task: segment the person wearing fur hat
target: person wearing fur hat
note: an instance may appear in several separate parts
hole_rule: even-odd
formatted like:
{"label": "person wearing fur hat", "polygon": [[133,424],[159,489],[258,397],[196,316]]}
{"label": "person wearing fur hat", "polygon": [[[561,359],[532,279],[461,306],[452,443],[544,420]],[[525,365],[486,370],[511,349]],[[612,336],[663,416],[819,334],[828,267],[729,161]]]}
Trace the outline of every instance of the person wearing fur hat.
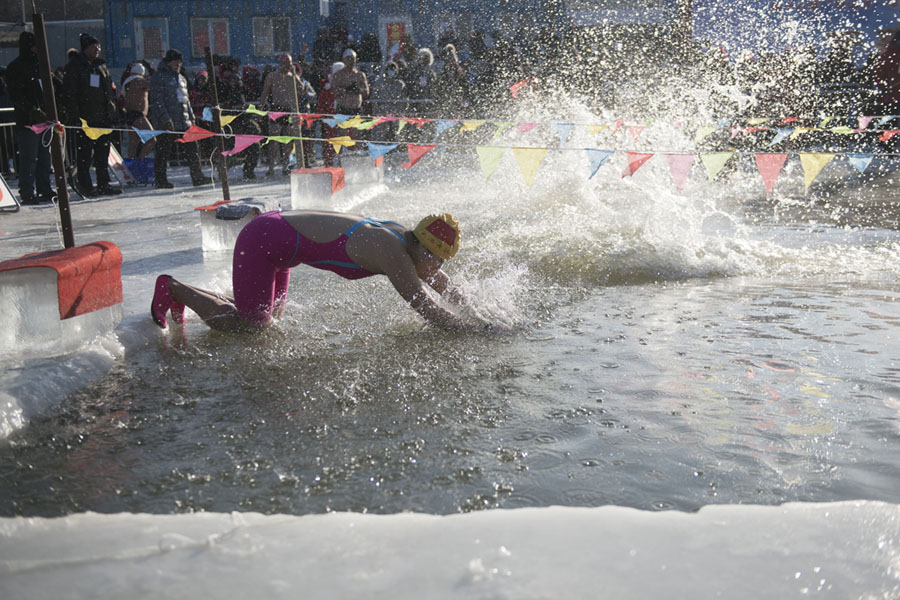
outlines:
{"label": "person wearing fur hat", "polygon": [[403,299],[431,324],[448,329],[475,331],[489,331],[502,328],[472,313],[462,314],[437,301],[427,289],[427,285],[451,305],[464,306],[468,302],[460,289],[451,285],[450,279],[441,269],[445,261],[455,256],[460,246],[460,225],[448,213],[428,215],[412,229],[394,222],[338,212],[299,210],[285,212],[273,211],[257,216],[244,227],[238,236],[233,253],[233,298],[186,284],[166,274],[157,278],[150,313],[155,323],[165,329],[169,312],[174,323],[184,323],[184,307],[192,308],[210,328],[226,331],[249,332],[265,328],[284,308],[292,268],[299,265],[330,271],[346,279],[354,280],[384,274]]}
{"label": "person wearing fur hat", "polygon": [[14,110],[15,123],[15,133],[19,154],[19,198],[22,204],[36,204],[43,201],[49,201],[54,195],[50,184],[51,170],[51,159],[48,146],[42,143],[42,136],[33,132],[27,126],[45,122],[50,119],[45,111],[35,44],[35,37],[32,32],[22,31],[19,37],[19,56],[9,63],[4,75]]}
{"label": "person wearing fur hat", "polygon": [[[66,117],[68,125],[76,128],[76,171],[74,185],[82,196],[112,195],[121,194],[121,189],[111,186],[108,164],[112,134],[102,135],[93,140],[81,128],[84,122],[91,128],[107,129],[115,127],[117,120],[117,112],[115,104],[116,92],[105,61],[100,58],[101,45],[98,39],[90,34],[85,33],[80,36],[81,53],[66,65],[64,80],[64,95],[66,102]],[[91,165],[95,169],[96,187],[92,185],[90,170]]]}
{"label": "person wearing fur hat", "polygon": [[[160,63],[155,73],[151,76],[149,95],[150,112],[154,129],[170,132],[184,132],[196,121],[190,102],[187,80],[181,73],[183,58],[181,53],[175,49],[169,49]],[[167,179],[167,162],[174,149],[176,133],[163,133],[157,137],[154,168],[155,184],[158,188],[169,189],[175,186]],[[188,142],[183,145],[188,160],[191,178],[194,187],[211,183],[211,179],[202,173],[196,142]]]}

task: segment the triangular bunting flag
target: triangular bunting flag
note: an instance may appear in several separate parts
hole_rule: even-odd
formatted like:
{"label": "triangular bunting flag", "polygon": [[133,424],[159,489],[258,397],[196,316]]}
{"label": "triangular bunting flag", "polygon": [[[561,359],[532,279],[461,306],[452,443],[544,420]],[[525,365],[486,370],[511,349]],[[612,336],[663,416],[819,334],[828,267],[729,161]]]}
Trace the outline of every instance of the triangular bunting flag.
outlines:
{"label": "triangular bunting flag", "polygon": [[176,142],[183,143],[187,143],[196,141],[217,135],[216,134],[192,124],[187,130],[181,138],[176,140]]}
{"label": "triangular bunting flag", "polygon": [[748,120],[748,124],[752,126],[757,126],[765,123],[769,121],[771,119],[767,118],[751,118],[749,119]]}
{"label": "triangular bunting flag", "polygon": [[799,155],[801,164],[804,171],[805,183],[805,190],[808,192],[810,186],[820,172],[836,155],[832,153],[801,153]]}
{"label": "triangular bunting flag", "polygon": [[[236,119],[239,115],[220,115],[220,122],[222,126],[226,126]],[[287,114],[289,113],[284,113]]]}
{"label": "triangular bunting flag", "polygon": [[404,117],[403,120],[406,123],[415,125],[416,127],[420,129],[426,124],[432,120],[426,118]]}
{"label": "triangular bunting flag", "polygon": [[873,119],[875,117],[869,116],[858,116],[858,127],[857,131],[861,132],[866,129]]}
{"label": "triangular bunting flag", "polygon": [[496,141],[504,131],[513,125],[513,122],[494,122],[494,124],[497,128],[497,129],[491,141]]}
{"label": "triangular bunting flag", "polygon": [[313,122],[321,118],[325,115],[317,114],[303,114],[301,116],[304,122],[304,126],[308,128],[312,126]]}
{"label": "triangular bunting flag", "polygon": [[879,129],[888,123],[895,118],[895,115],[886,115],[881,118],[876,125],[876,129]]}
{"label": "triangular bunting flag", "polygon": [[483,120],[468,120],[462,122],[461,132],[462,131],[466,132],[475,130],[486,122]]}
{"label": "triangular bunting flag", "polygon": [[587,125],[583,127],[586,131],[592,135],[597,135],[602,132],[609,128],[609,125]]}
{"label": "triangular bunting flag", "polygon": [[758,169],[763,179],[767,196],[770,194],[786,160],[788,154],[784,153],[757,153],[755,156]]}
{"label": "triangular bunting flag", "polygon": [[479,157],[481,167],[487,182],[497,169],[506,149],[505,147],[483,146],[476,146],[476,151]]}
{"label": "triangular bunting flag", "polygon": [[[302,139],[301,137],[293,136],[269,136],[264,143],[275,142],[285,144],[292,143],[298,141]],[[335,139],[349,139],[345,136],[342,138],[332,138]]]}
{"label": "triangular bunting flag", "polygon": [[30,125],[24,126],[31,130],[36,134],[40,135],[48,128],[52,125],[52,122],[46,122],[38,124]]}
{"label": "triangular bunting flag", "polygon": [[352,115],[336,114],[332,116],[338,124],[346,123],[345,122],[354,118],[358,118],[358,115]]}
{"label": "triangular bunting flag", "polygon": [[854,168],[856,168],[858,172],[863,173],[868,167],[874,158],[874,154],[868,153],[848,153],[846,156],[848,160]]}
{"label": "triangular bunting flag", "polygon": [[509,86],[509,89],[513,98],[517,97],[519,90],[527,83],[527,79],[525,79],[520,81]]}
{"label": "triangular bunting flag", "polygon": [[900,130],[885,130],[882,134],[878,139],[883,142],[889,141],[889,140],[900,132]]}
{"label": "triangular bunting flag", "polygon": [[532,185],[537,171],[547,152],[547,148],[512,148],[513,154],[523,178],[528,188]]}
{"label": "triangular bunting flag", "polygon": [[370,142],[367,146],[367,151],[371,158],[377,160],[398,147],[398,144],[394,144],[374,143]]}
{"label": "triangular bunting flag", "polygon": [[589,161],[590,171],[589,179],[593,178],[601,166],[607,161],[609,157],[613,155],[615,151],[609,150],[585,149]]}
{"label": "triangular bunting flag", "polygon": [[793,140],[803,134],[811,132],[817,130],[814,128],[799,127],[794,129],[793,133],[791,134],[790,139]]}
{"label": "triangular bunting flag", "polygon": [[285,116],[289,114],[291,114],[287,112],[271,111],[266,114],[268,114],[268,118],[273,121],[277,121],[280,118]]}
{"label": "triangular bunting flag", "polygon": [[424,145],[408,144],[407,150],[408,150],[409,161],[400,165],[403,167],[408,169],[415,165],[423,156],[436,147],[435,145]]}
{"label": "triangular bunting flag", "polygon": [[718,129],[717,127],[709,126],[705,126],[698,129],[695,135],[694,141],[699,144],[702,140],[711,134],[717,131]]}
{"label": "triangular bunting flag", "polygon": [[787,138],[793,133],[793,129],[777,128],[773,130],[776,131],[776,136],[767,144],[767,148],[773,146],[783,141]]}
{"label": "triangular bunting flag", "polygon": [[[267,113],[263,111],[259,110],[251,103],[244,112],[251,114],[262,116],[265,116]],[[208,119],[207,120],[204,116],[204,120],[212,121],[212,118]],[[205,110],[204,113],[205,115]]]}
{"label": "triangular bunting flag", "polygon": [[626,127],[631,134],[633,139],[634,146],[637,146],[638,139],[641,134],[645,128],[644,126],[632,126],[630,125]]}
{"label": "triangular bunting flag", "polygon": [[240,134],[235,136],[235,145],[233,149],[221,152],[223,156],[229,156],[236,155],[249,146],[258,142],[264,138],[264,136],[258,135],[248,135]]}
{"label": "triangular bunting flag", "polygon": [[843,135],[847,135],[862,132],[859,129],[855,130],[847,126],[838,126],[828,129],[833,133]]}
{"label": "triangular bunting flag", "polygon": [[680,194],[688,178],[695,158],[695,154],[667,154],[665,155],[676,190]]}
{"label": "triangular bunting flag", "polygon": [[87,123],[84,119],[80,119],[82,125],[82,129],[87,136],[92,140],[96,140],[101,136],[110,134],[114,131],[111,129],[107,129],[95,128],[89,127]]}
{"label": "triangular bunting flag", "polygon": [[436,121],[436,130],[435,139],[442,133],[447,130],[455,126],[460,122],[453,120],[440,119]]}
{"label": "triangular bunting flag", "polygon": [[335,117],[338,122],[338,126],[343,129],[356,128],[363,123],[363,119],[358,115],[353,116],[342,121],[336,117]]}
{"label": "triangular bunting flag", "polygon": [[[337,127],[338,123],[336,119],[329,117],[327,118],[323,118],[322,121],[324,124],[333,129]],[[405,123],[400,124],[405,126]]]}
{"label": "triangular bunting flag", "polygon": [[145,144],[150,140],[159,135],[166,132],[163,130],[143,130],[133,127],[132,128],[138,136],[143,144]]}
{"label": "triangular bunting flag", "polygon": [[517,128],[517,133],[526,133],[530,131],[539,125],[539,123],[522,123]]}
{"label": "triangular bunting flag", "polygon": [[203,108],[202,114],[201,116],[201,120],[211,122],[214,120],[213,114],[211,108],[207,106]]}
{"label": "triangular bunting flag", "polygon": [[332,138],[327,138],[326,141],[331,144],[336,154],[339,154],[342,147],[351,147],[355,145],[355,141],[351,137],[347,136],[340,136]]}
{"label": "triangular bunting flag", "polygon": [[622,174],[622,178],[631,176],[648,160],[654,155],[652,153],[648,153],[626,152],[627,161],[627,165]]}
{"label": "triangular bunting flag", "polygon": [[708,173],[708,182],[712,182],[725,165],[732,157],[734,153],[732,152],[719,152],[717,153],[707,153],[701,155],[701,160]]}
{"label": "triangular bunting flag", "polygon": [[570,136],[574,129],[574,124],[570,123],[555,122],[553,125],[553,129],[555,133],[558,137],[561,144],[565,144],[568,140]]}

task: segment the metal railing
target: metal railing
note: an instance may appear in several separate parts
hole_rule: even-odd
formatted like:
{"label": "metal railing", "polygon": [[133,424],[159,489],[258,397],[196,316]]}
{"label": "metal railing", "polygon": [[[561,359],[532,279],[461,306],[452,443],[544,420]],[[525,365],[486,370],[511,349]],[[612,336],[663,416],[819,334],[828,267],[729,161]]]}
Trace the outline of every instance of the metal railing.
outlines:
{"label": "metal railing", "polygon": [[0,172],[5,180],[9,181],[12,178],[18,179],[18,157],[17,146],[15,136],[15,129],[14,108],[0,108]]}

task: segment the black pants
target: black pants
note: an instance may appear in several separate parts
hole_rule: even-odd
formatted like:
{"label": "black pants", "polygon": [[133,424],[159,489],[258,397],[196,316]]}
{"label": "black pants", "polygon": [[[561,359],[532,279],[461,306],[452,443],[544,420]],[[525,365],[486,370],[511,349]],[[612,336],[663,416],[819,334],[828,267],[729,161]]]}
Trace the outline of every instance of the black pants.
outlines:
{"label": "black pants", "polygon": [[97,187],[107,187],[110,183],[110,176],[108,166],[111,138],[110,134],[100,136],[97,140],[93,140],[85,134],[83,130],[77,130],[76,157],[77,178],[79,187],[86,191],[93,189],[90,173],[90,168],[92,164],[95,170]]}
{"label": "black pants", "polygon": [[[157,136],[157,144],[155,150],[154,172],[156,183],[167,182],[167,164],[169,157],[173,154],[175,140],[179,137],[177,134],[164,133]],[[181,144],[184,150],[188,161],[192,181],[196,183],[203,180],[204,178],[198,153],[196,142],[188,142]]]}

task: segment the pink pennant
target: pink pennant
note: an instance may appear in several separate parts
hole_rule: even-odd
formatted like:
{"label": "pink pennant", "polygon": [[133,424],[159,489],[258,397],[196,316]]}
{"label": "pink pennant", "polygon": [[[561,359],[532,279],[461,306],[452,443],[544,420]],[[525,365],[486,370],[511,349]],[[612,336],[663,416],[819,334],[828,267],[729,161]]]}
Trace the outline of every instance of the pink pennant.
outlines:
{"label": "pink pennant", "polygon": [[38,124],[30,125],[25,126],[36,134],[41,134],[48,128],[53,124],[50,122],[46,122]]}
{"label": "pink pennant", "polygon": [[256,135],[248,135],[240,134],[235,136],[235,145],[233,149],[222,152],[222,156],[231,156],[239,153],[249,146],[258,142],[264,138],[264,136]]}
{"label": "pink pennant", "polygon": [[756,153],[756,161],[759,172],[763,178],[767,196],[770,194],[786,160],[788,154],[784,153]]}
{"label": "pink pennant", "polygon": [[313,122],[326,116],[322,114],[302,114],[301,116],[304,122],[304,126],[308,128],[312,126]]}
{"label": "pink pennant", "polygon": [[268,112],[268,116],[272,121],[276,121],[280,118],[288,115],[292,113],[286,112],[278,112],[272,111],[274,112]]}
{"label": "pink pennant", "polygon": [[900,132],[900,130],[885,130],[880,137],[879,135],[879,140],[884,142],[889,140]]}
{"label": "pink pennant", "polygon": [[192,124],[184,134],[182,138],[175,141],[181,143],[188,143],[204,139],[216,135],[216,134]]}
{"label": "pink pennant", "polygon": [[538,123],[523,123],[516,128],[519,133],[525,133],[532,130],[540,124]]}
{"label": "pink pennant", "polygon": [[632,126],[630,125],[626,127],[632,136],[635,146],[637,145],[638,139],[641,134],[645,128],[644,126]]}
{"label": "pink pennant", "polygon": [[784,125],[801,120],[797,117],[789,117],[778,123],[778,125]]}
{"label": "pink pennant", "polygon": [[866,129],[874,117],[870,116],[858,116],[858,127],[855,131],[856,134]]}
{"label": "pink pennant", "polygon": [[695,156],[692,154],[667,154],[665,155],[675,186],[677,192],[681,193],[684,186],[690,173]]}
{"label": "pink pennant", "polygon": [[408,151],[409,161],[401,165],[403,167],[408,169],[415,165],[423,156],[436,147],[435,145],[422,145],[408,144]]}
{"label": "pink pennant", "polygon": [[648,160],[654,155],[651,153],[644,153],[628,152],[626,153],[628,165],[622,174],[622,178],[631,176]]}
{"label": "pink pennant", "polygon": [[624,124],[624,120],[622,119],[617,119],[614,124],[614,127],[611,133],[611,135],[615,135],[618,131]]}

